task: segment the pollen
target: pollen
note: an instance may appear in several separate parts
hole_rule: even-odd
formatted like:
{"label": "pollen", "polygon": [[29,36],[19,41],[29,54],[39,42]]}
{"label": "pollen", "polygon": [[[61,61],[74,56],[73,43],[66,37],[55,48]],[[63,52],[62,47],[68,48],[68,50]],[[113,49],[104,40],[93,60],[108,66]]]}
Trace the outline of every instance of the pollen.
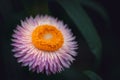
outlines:
{"label": "pollen", "polygon": [[62,34],[60,30],[59,30],[55,27],[53,25],[49,25],[45,24],[47,25],[42,25],[38,26],[33,30],[32,35],[32,42],[35,47],[41,50],[48,51],[55,51],[62,47],[63,43],[64,43],[64,39]]}

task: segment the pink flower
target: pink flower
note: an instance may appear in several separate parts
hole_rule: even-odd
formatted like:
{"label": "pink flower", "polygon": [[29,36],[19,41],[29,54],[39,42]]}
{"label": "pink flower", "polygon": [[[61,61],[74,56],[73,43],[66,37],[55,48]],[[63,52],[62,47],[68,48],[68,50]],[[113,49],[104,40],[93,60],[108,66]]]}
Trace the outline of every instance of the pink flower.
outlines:
{"label": "pink flower", "polygon": [[52,73],[54,74],[58,72],[61,72],[65,68],[69,68],[74,59],[74,58],[77,54],[75,50],[77,49],[77,41],[76,43],[75,38],[73,35],[71,31],[68,27],[67,25],[63,24],[63,22],[58,20],[55,18],[45,15],[47,16],[36,16],[35,18],[29,17],[31,18],[26,18],[26,20],[25,21],[21,21],[21,26],[18,25],[16,29],[14,30],[14,34],[11,36],[13,37],[12,42],[13,40],[12,46],[14,47],[12,51],[16,54],[13,55],[18,59],[19,64],[21,61],[23,67],[24,66],[29,66],[29,70],[35,71],[38,73],[43,72],[41,73],[45,73],[48,75]]}

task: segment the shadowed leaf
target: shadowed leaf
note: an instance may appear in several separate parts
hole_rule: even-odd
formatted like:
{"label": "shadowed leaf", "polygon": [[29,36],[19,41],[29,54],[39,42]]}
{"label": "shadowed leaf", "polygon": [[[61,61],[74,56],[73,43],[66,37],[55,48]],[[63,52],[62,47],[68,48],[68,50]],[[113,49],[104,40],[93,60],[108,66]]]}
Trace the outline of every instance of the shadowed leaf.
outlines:
{"label": "shadowed leaf", "polygon": [[95,73],[91,71],[84,71],[83,73],[87,76],[89,76],[87,77],[91,80],[102,80],[102,78]]}
{"label": "shadowed leaf", "polygon": [[73,21],[77,26],[80,31],[86,40],[86,41],[92,52],[96,57],[96,63],[95,67],[97,68],[100,61],[101,55],[101,47],[102,47],[100,39],[93,24],[92,23],[89,17],[84,10],[77,1],[73,1],[61,0],[57,0],[60,5],[64,8],[67,13],[71,18]]}
{"label": "shadowed leaf", "polygon": [[[42,14],[49,14],[48,1],[49,0],[22,0],[22,2],[24,6],[25,9],[29,15],[33,15]],[[30,1],[32,3],[27,3]]]}
{"label": "shadowed leaf", "polygon": [[78,0],[78,4],[79,2],[80,4],[90,8],[98,12],[104,20],[108,23],[109,22],[109,18],[105,10],[104,11],[104,7],[103,7],[99,4],[93,1],[89,0]]}

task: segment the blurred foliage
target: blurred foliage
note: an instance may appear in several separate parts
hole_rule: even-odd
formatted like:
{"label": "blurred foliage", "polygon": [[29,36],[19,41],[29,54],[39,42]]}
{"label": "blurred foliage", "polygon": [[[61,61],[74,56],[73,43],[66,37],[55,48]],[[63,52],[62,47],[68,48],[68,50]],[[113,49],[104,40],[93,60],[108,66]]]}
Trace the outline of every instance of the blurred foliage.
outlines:
{"label": "blurred foliage", "polygon": [[85,39],[87,42],[92,52],[96,57],[96,61],[97,61],[95,65],[98,65],[99,62],[101,57],[101,52],[102,44],[100,40],[99,36],[95,29],[94,24],[93,26],[92,22],[89,17],[84,10],[77,1],[69,1],[69,2],[66,0],[58,0],[58,1],[63,7],[74,22],[77,26],[80,31],[85,38]]}
{"label": "blurred foliage", "polygon": [[[72,0],[71,1],[63,0],[57,0],[60,4],[65,10],[77,26],[80,31],[84,37],[93,54],[95,55],[96,59],[95,68],[99,68],[98,67],[100,63],[101,58],[101,54],[102,44],[99,36],[95,29],[95,28],[91,20],[87,14],[78,1],[79,0],[74,1],[76,0],[72,1]],[[84,73],[88,75],[88,76],[92,76],[90,78],[92,80],[97,80],[93,78],[91,78],[93,75],[91,75],[86,72]],[[93,76],[96,77],[94,76],[98,77],[97,74]],[[99,78],[96,79],[98,80],[102,80]],[[96,7],[98,6],[93,6]]]}
{"label": "blurred foliage", "polygon": [[102,80],[102,78],[95,73],[91,71],[84,71],[83,73],[88,76],[89,79],[90,77],[90,80]]}
{"label": "blurred foliage", "polygon": [[100,14],[102,18],[106,21],[107,25],[109,25],[109,19],[108,15],[105,10],[103,6],[102,6],[98,3],[92,0],[76,0],[79,2],[77,3],[81,3],[79,4],[90,8],[91,9],[95,10],[95,11],[99,13],[97,14]]}
{"label": "blurred foliage", "polygon": [[[36,16],[38,14],[49,14],[48,1],[49,0],[22,0],[22,2],[24,5],[24,7],[26,11],[30,16],[31,14]],[[32,1],[29,3],[27,2]]]}

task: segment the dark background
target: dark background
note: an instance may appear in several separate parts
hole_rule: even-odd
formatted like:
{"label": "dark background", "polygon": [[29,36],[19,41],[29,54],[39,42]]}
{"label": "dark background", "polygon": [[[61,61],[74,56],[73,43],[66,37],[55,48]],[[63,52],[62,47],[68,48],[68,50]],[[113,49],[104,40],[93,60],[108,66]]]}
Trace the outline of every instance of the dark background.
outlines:
{"label": "dark background", "polygon": [[[41,5],[38,5],[31,7],[33,1],[31,0],[25,0],[25,2],[29,2],[24,5],[22,0],[0,0],[0,80],[43,80],[41,79],[46,80],[49,78],[51,78],[48,80],[54,80],[52,79],[59,80],[68,80],[62,75],[55,75],[49,76],[49,77],[43,74],[38,74],[30,72],[29,72],[27,67],[21,67],[21,65],[17,63],[17,61],[13,56],[11,51],[12,47],[10,46],[11,40],[11,36],[13,32],[13,29],[17,26],[15,25],[20,24],[20,20],[25,18],[27,16],[33,15],[40,14],[40,11],[38,14],[37,12],[33,13],[29,10],[32,8],[33,10],[33,8],[37,10],[36,7],[38,7]],[[107,0],[94,0],[97,2],[102,5],[108,14],[109,18],[109,24],[106,24],[103,18],[101,18],[99,14],[92,10],[86,7],[84,7],[93,21],[94,25],[95,25],[98,32],[101,38],[103,46],[102,56],[101,63],[96,72],[104,79],[102,80],[119,80],[120,68],[119,56],[120,58],[119,50],[120,40],[119,36],[120,34],[119,30],[120,25],[119,24],[120,22],[119,1]],[[85,69],[91,69],[93,68],[94,60],[95,60],[87,45],[87,44],[81,34],[77,29],[72,27],[76,25],[70,21],[66,21],[69,19],[64,18],[64,19],[64,22],[69,24],[72,29],[74,34],[77,35],[77,39],[78,41],[81,45],[78,51],[79,51],[80,54],[76,57],[76,61],[73,63],[71,67],[77,69],[78,69],[81,71]],[[60,6],[60,5],[53,1],[48,0],[50,1],[48,6],[51,10],[52,16],[57,17],[60,19],[62,19],[63,18],[60,14],[60,12],[64,12],[64,11]],[[36,0],[36,2],[40,2],[42,5],[42,0]],[[27,10],[29,12],[23,12]],[[77,80],[77,78],[74,78],[74,80]],[[28,6],[28,8],[25,7]],[[40,8],[41,10],[43,9],[41,8]]]}

